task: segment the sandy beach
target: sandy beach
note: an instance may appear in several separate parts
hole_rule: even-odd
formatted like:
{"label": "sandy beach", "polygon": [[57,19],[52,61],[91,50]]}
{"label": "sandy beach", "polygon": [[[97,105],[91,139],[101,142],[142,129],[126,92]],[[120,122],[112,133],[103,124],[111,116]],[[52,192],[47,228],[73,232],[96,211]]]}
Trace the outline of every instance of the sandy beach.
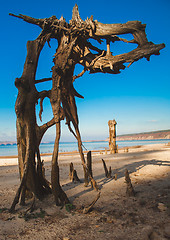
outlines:
{"label": "sandy beach", "polygon": [[[73,211],[68,211],[68,209],[55,206],[53,196],[50,196],[42,201],[36,200],[36,209],[28,219],[23,217],[25,212],[30,205],[30,200],[25,207],[17,205],[15,214],[10,214],[8,211],[19,185],[19,177],[16,157],[4,158],[0,158],[0,239],[43,239],[76,240],[108,239],[119,240],[158,240],[170,239],[170,146],[166,144],[156,144],[129,148],[127,153],[124,149],[119,150],[119,154],[111,154],[104,152],[92,152],[93,170],[93,174],[96,181],[101,190],[101,196],[90,213],[86,214],[82,214],[81,207],[87,205],[94,199],[97,193],[89,186],[85,188],[83,183],[83,171],[78,153],[59,154],[59,160],[61,183],[62,187],[75,207]],[[135,192],[135,197],[126,197],[126,185],[124,175],[125,169],[128,169]],[[82,181],[81,183],[71,183],[69,179],[69,165],[72,161],[79,177]],[[113,176],[117,175],[117,180],[105,178],[102,159],[104,159],[108,167],[111,166]],[[45,173],[48,180],[50,180],[51,159],[51,155],[44,155]]]}

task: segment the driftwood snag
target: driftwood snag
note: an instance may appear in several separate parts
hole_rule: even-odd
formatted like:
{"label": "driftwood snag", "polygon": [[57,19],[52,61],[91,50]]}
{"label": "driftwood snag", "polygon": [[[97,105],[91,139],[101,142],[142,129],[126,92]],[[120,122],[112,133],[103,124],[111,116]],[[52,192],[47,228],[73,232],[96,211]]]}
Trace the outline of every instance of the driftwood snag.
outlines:
{"label": "driftwood snag", "polygon": [[[148,42],[145,31],[146,25],[138,21],[132,21],[122,24],[104,24],[94,20],[92,16],[82,21],[76,4],[73,10],[72,18],[68,24],[62,16],[59,20],[56,16],[40,19],[33,18],[22,14],[16,15],[10,13],[9,15],[24,20],[24,21],[38,26],[41,30],[40,34],[35,40],[27,42],[27,53],[22,76],[15,79],[15,85],[18,90],[18,94],[15,106],[17,121],[17,140],[19,169],[21,182],[11,207],[11,211],[14,211],[16,205],[20,199],[25,203],[26,191],[32,193],[36,198],[41,199],[52,191],[56,204],[62,205],[70,202],[60,184],[58,158],[59,146],[61,131],[61,121],[65,119],[69,130],[75,137],[78,143],[78,147],[83,167],[86,186],[88,183],[88,176],[93,184],[98,189],[95,181],[89,172],[82,148],[82,142],[79,127],[79,122],[75,97],[83,98],[74,87],[74,81],[88,71],[91,73],[103,73],[118,74],[122,70],[126,68],[125,63],[129,63],[129,66],[136,61],[142,58],[149,60],[151,55],[159,55],[159,51],[166,46],[163,44],[156,44]],[[56,136],[52,158],[51,181],[50,186],[46,180],[43,173],[39,148],[42,139],[47,130],[54,125],[56,128]],[[40,54],[46,42],[49,44],[51,39],[55,39],[58,43],[56,51],[54,55],[52,71],[52,75],[43,79],[36,79],[36,73]],[[53,113],[53,118],[44,124],[38,125],[37,120],[36,105],[39,100],[40,108],[39,118],[42,119],[43,107],[43,101],[46,97],[50,100]],[[131,44],[136,44],[136,48],[130,52],[114,56],[111,52],[111,44],[117,41],[122,41]],[[52,88],[49,90],[38,91],[36,85],[47,81],[52,81]],[[97,43],[106,42],[107,50],[101,49],[91,43],[91,39],[95,40]],[[83,71],[77,75],[74,75],[74,71],[77,64],[83,65]],[[133,40],[126,40],[120,36],[124,34],[131,34]]]}
{"label": "driftwood snag", "polygon": [[84,207],[83,212],[85,214],[86,214],[91,211],[93,207],[97,201],[100,197],[100,191],[99,191],[95,199],[86,207]]}
{"label": "driftwood snag", "polygon": [[108,178],[112,178],[112,174],[111,165],[109,168],[109,172],[108,169],[104,160],[102,159],[104,169],[105,173],[105,176]]}
{"label": "driftwood snag", "polygon": [[108,171],[105,161],[102,159],[104,169],[105,173],[106,178],[108,175]]}
{"label": "driftwood snag", "polygon": [[126,194],[128,197],[133,196],[135,196],[135,192],[132,185],[128,170],[126,168],[125,173],[125,180],[127,185]]}

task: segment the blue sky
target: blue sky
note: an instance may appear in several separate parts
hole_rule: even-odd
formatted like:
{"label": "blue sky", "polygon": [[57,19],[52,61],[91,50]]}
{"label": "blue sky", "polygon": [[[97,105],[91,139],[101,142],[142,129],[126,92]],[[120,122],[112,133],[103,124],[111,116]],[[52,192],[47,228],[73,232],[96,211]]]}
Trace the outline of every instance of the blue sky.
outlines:
{"label": "blue sky", "polygon": [[[137,62],[117,75],[101,74],[86,74],[81,78],[77,79],[75,83],[75,87],[79,93],[83,95],[85,99],[77,99],[77,104],[80,123],[80,129],[83,140],[92,139],[104,139],[108,137],[108,120],[114,119],[118,122],[117,127],[117,133],[120,134],[161,130],[170,129],[170,69],[169,64],[170,42],[170,33],[169,29],[170,21],[170,0],[149,0],[138,1],[134,0],[110,1],[88,1],[73,1],[69,0],[61,1],[53,0],[45,1],[41,0],[19,1],[6,0],[1,3],[1,27],[0,50],[1,54],[0,63],[1,72],[0,79],[1,84],[0,93],[0,141],[11,140],[16,140],[15,114],[14,107],[17,94],[17,90],[14,85],[15,78],[21,76],[26,55],[26,41],[35,39],[41,30],[36,26],[26,23],[21,20],[9,16],[8,13],[20,14],[20,13],[37,18],[43,18],[55,15],[58,19],[62,14],[68,22],[71,18],[73,6],[77,3],[79,7],[80,16],[84,20],[92,15],[97,21],[105,23],[123,23],[133,20],[137,20],[147,24],[146,31],[148,40],[157,43],[166,43],[166,48],[162,50],[160,56],[151,56],[150,63],[144,59]],[[46,46],[41,54],[36,78],[38,79],[51,76],[52,59],[57,45],[56,41],[52,39],[51,43],[52,49]],[[111,46],[114,53],[117,54],[130,49],[131,45],[119,43]],[[43,120],[44,122],[51,118],[51,109],[48,100],[45,99]],[[73,139],[63,121],[62,132],[62,141],[72,141]],[[45,140],[54,140],[54,134],[55,130],[53,126],[46,134]],[[50,88],[51,84],[41,84],[38,89]],[[76,73],[82,70],[78,67]]]}

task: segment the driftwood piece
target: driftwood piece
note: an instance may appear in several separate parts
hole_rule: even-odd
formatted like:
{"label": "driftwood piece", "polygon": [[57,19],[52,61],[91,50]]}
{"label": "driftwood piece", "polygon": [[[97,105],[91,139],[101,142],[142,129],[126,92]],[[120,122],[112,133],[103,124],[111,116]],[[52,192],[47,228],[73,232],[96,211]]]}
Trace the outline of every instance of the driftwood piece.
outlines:
{"label": "driftwood piece", "polygon": [[94,205],[100,197],[100,193],[99,191],[95,199],[86,207],[84,207],[83,212],[85,214],[86,214],[91,211]]}
{"label": "driftwood piece", "polygon": [[126,168],[125,173],[125,180],[127,185],[126,194],[128,197],[133,196],[135,196],[135,192],[132,185],[128,170]]}

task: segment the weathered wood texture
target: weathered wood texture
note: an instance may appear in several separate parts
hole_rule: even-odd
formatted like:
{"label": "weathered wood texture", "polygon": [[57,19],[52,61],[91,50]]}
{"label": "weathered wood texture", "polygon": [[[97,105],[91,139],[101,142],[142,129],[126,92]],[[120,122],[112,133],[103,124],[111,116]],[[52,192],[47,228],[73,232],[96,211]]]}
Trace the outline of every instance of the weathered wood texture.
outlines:
{"label": "weathered wood texture", "polygon": [[114,120],[110,120],[108,121],[109,131],[109,145],[110,153],[117,153],[118,151],[116,143],[116,126],[117,122]]}
{"label": "weathered wood texture", "polygon": [[[82,142],[79,127],[79,123],[76,104],[75,97],[83,98],[75,89],[73,84],[75,79],[81,77],[87,70],[91,73],[95,73],[99,72],[115,74],[120,73],[120,70],[125,69],[124,63],[129,63],[129,67],[134,62],[144,57],[148,60],[151,55],[159,55],[159,51],[166,45],[148,42],[145,31],[145,25],[138,21],[134,21],[123,24],[103,24],[93,19],[92,16],[84,21],[80,18],[77,4],[74,6],[72,18],[68,24],[62,16],[59,20],[54,16],[48,18],[38,19],[20,14],[19,15],[9,14],[27,22],[38,26],[42,29],[39,35],[34,41],[28,41],[27,46],[27,55],[22,76],[14,81],[18,90],[18,94],[15,107],[17,119],[17,138],[19,166],[21,182],[10,210],[13,211],[20,198],[23,203],[25,202],[25,195],[26,191],[31,193],[40,199],[52,190],[57,205],[67,203],[69,200],[60,185],[59,176],[58,156],[60,136],[60,124],[61,120],[66,119],[66,123],[70,132],[76,137],[84,171],[85,181],[85,185],[88,185],[88,177],[92,183],[95,189],[99,190],[86,163],[82,147]],[[47,129],[54,125],[56,126],[56,136],[52,158],[51,185],[44,179],[41,158],[39,152],[39,145]],[[50,39],[56,39],[59,43],[53,60],[54,64],[52,68],[52,76],[40,80],[35,79],[39,56],[46,42],[50,45]],[[39,116],[41,121],[43,110],[43,100],[49,97],[53,112],[53,118],[47,123],[40,125],[37,124],[37,118],[35,109],[38,99],[40,102],[40,111]],[[137,48],[130,52],[114,56],[111,52],[111,45],[116,41],[122,41],[131,44],[136,44]],[[52,81],[52,90],[38,92],[35,85],[47,81]],[[106,40],[107,51],[98,48],[90,43],[90,39],[93,39],[100,43]],[[76,64],[81,64],[84,68],[82,72],[75,76],[74,71]],[[128,33],[132,35],[132,41],[124,40],[120,35]]]}

